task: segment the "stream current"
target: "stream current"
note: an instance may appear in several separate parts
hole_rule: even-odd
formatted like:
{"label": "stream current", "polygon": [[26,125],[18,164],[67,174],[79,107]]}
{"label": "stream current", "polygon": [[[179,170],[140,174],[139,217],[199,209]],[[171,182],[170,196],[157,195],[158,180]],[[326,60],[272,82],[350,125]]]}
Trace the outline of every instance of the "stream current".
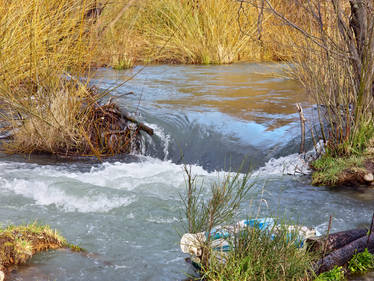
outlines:
{"label": "stream current", "polygon": [[[34,222],[45,223],[59,230],[68,241],[87,249],[87,254],[73,253],[65,250],[51,251],[35,255],[27,265],[19,267],[9,276],[11,280],[182,280],[190,269],[184,260],[186,256],[180,252],[178,231],[182,231],[180,217],[183,210],[180,195],[185,191],[183,164],[191,164],[193,173],[202,179],[206,188],[226,171],[237,169],[246,158],[245,168],[253,171],[255,184],[241,208],[241,216],[285,216],[307,226],[316,227],[321,232],[326,231],[329,215],[333,216],[332,232],[355,227],[369,223],[374,204],[374,192],[369,190],[334,189],[311,186],[308,176],[291,175],[307,168],[296,153],[299,149],[300,129],[295,103],[302,103],[308,119],[312,120],[313,108],[297,83],[280,76],[283,65],[238,64],[223,66],[148,66],[134,78],[110,93],[119,104],[155,130],[155,137],[145,136],[141,154],[136,154],[105,159],[103,164],[91,159],[66,161],[47,156],[36,156],[28,157],[0,155],[0,222],[4,225]],[[96,86],[107,89],[127,80],[137,71],[116,71],[101,68],[93,82]],[[123,95],[131,91],[136,95]]]}

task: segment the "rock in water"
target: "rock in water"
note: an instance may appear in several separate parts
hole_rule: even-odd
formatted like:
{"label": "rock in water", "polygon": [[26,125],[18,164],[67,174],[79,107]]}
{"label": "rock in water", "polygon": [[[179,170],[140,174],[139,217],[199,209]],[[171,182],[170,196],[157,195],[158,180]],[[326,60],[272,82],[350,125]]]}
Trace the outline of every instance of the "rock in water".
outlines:
{"label": "rock in water", "polygon": [[374,181],[374,177],[372,173],[369,173],[364,175],[364,179],[366,182],[370,182],[369,183]]}

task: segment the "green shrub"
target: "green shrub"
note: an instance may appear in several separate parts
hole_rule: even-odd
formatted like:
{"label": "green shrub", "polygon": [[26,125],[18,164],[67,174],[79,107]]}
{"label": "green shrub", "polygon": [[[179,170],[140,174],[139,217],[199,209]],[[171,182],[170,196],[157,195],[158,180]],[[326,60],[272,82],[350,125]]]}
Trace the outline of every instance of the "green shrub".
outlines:
{"label": "green shrub", "polygon": [[281,228],[275,236],[255,228],[249,228],[236,237],[231,251],[225,256],[225,263],[222,263],[221,256],[216,254],[212,251],[208,265],[202,268],[202,273],[205,280],[223,280],[228,281],[241,280],[252,281],[272,280],[276,281],[281,280],[310,280],[312,268],[313,255],[302,249],[298,248],[295,244],[297,242],[296,235],[292,238],[287,230]]}
{"label": "green shrub", "polygon": [[359,272],[366,272],[371,269],[374,269],[374,255],[368,252],[368,251],[367,247],[363,252],[355,254],[348,264],[348,268],[352,273]]}
{"label": "green shrub", "polygon": [[[228,240],[230,251],[220,251],[216,248],[212,249],[213,242],[220,242],[213,239],[211,235],[207,235],[206,240],[200,241],[203,254],[199,257],[199,264],[202,280],[211,281],[223,280],[228,281],[249,281],[272,280],[276,281],[283,280],[310,280],[312,273],[312,263],[315,259],[314,255],[301,248],[296,247],[301,243],[297,233],[290,233],[289,228],[281,221],[275,222],[276,228],[266,231],[255,228],[247,228],[239,231]],[[190,233],[197,233],[201,232],[210,233],[215,226],[222,225],[230,225],[243,201],[248,199],[250,189],[253,184],[247,174],[243,175],[239,173],[227,174],[217,182],[212,183],[209,194],[203,189],[207,186],[201,185],[197,177],[192,175],[191,170],[185,166],[186,178],[186,194],[181,196],[184,205],[186,220],[186,230]]]}
{"label": "green shrub", "polygon": [[332,270],[325,272],[319,275],[315,280],[316,281],[337,281],[344,280],[344,272],[341,266],[339,267],[335,266]]}

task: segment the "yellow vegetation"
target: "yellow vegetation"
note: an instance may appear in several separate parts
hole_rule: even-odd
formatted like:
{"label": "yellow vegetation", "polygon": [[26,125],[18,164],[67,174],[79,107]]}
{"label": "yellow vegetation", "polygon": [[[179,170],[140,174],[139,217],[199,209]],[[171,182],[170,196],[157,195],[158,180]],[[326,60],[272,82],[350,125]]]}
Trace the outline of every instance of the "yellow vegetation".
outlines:
{"label": "yellow vegetation", "polygon": [[79,81],[81,73],[86,70],[91,61],[92,48],[89,36],[90,23],[83,20],[84,13],[93,5],[88,1],[61,0],[55,1],[33,0],[35,1],[0,1],[0,109],[1,119],[7,130],[11,128],[14,134],[15,141],[8,146],[9,151],[22,152],[44,151],[53,152],[59,147],[77,145],[81,138],[79,138],[80,121],[77,116],[89,94],[84,84]]}
{"label": "yellow vegetation", "polygon": [[[106,7],[98,29],[105,30],[101,35],[98,56],[103,58],[102,62],[106,62],[116,68],[129,68],[137,61],[142,63],[153,62],[205,64],[218,64],[242,61],[269,61],[289,59],[293,55],[287,47],[290,43],[290,37],[301,39],[300,35],[282,24],[279,20],[265,9],[261,22],[263,24],[260,36],[258,27],[259,9],[247,4],[240,6],[239,1],[229,0],[205,0],[195,1],[180,0],[134,1],[129,0],[116,2]],[[300,8],[284,0],[277,0],[277,6],[282,7],[285,11],[296,10]],[[113,19],[124,7],[127,11],[121,15],[120,19],[113,23]],[[301,21],[305,20],[293,15],[294,20]]]}
{"label": "yellow vegetation", "polygon": [[[8,153],[22,153],[43,152],[66,155],[103,155],[128,152],[130,134],[121,118],[120,110],[112,104],[105,107],[100,105],[98,101],[103,95],[89,86],[90,70],[96,50],[96,18],[90,15],[97,2],[93,0],[62,0],[0,1],[0,111],[1,131],[12,132],[12,139],[3,146]],[[101,125],[103,119],[107,123]],[[116,131],[111,135],[110,130]]]}
{"label": "yellow vegetation", "polygon": [[[206,64],[219,64],[243,61],[267,61],[284,60],[293,62],[296,67],[295,76],[312,93],[317,103],[327,105],[333,100],[332,108],[338,108],[337,104],[349,105],[354,103],[356,97],[352,94],[351,71],[348,58],[344,58],[344,63],[332,55],[334,51],[331,47],[346,48],[339,36],[331,5],[326,2],[320,7],[324,22],[322,30],[311,14],[305,13],[309,7],[300,2],[290,3],[286,0],[271,0],[272,4],[280,13],[312,35],[328,34],[335,43],[324,47],[318,47],[298,31],[286,24],[269,10],[232,0],[146,0],[142,1],[56,0],[8,1],[0,0],[0,129],[13,132],[13,140],[5,145],[8,152],[45,152],[72,155],[103,155],[127,152],[129,132],[118,126],[119,112],[112,103],[105,109],[117,111],[114,115],[109,112],[98,114],[104,110],[97,101],[103,96],[89,88],[90,66],[110,65],[117,69],[131,68],[136,62],[145,63],[154,62]],[[365,130],[362,125],[353,127],[355,133],[351,143],[356,144]],[[360,102],[360,117],[370,124],[372,117],[367,117],[362,104],[367,104],[366,100]],[[340,112],[335,110],[328,121],[339,121]],[[340,138],[344,129],[344,119],[335,135]],[[338,149],[349,152],[357,148],[352,145]],[[104,127],[97,118],[103,118],[109,122]],[[338,99],[326,93],[337,93]],[[99,122],[101,126],[95,126],[94,122]],[[108,130],[116,133],[107,134]],[[319,42],[327,42],[321,38]]]}

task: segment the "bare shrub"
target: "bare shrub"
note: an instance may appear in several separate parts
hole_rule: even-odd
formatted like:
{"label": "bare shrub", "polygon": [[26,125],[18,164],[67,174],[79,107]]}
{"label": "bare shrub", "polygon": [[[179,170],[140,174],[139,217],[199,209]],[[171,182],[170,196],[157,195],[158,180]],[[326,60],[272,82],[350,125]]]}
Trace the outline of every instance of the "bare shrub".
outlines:
{"label": "bare shrub", "polygon": [[[290,40],[294,54],[294,61],[295,67],[292,75],[297,78],[311,95],[317,105],[321,131],[321,136],[328,144],[329,152],[333,155],[348,155],[362,152],[368,139],[373,132],[374,90],[374,17],[373,2],[369,0],[331,0],[327,1],[311,0],[302,1],[296,0],[292,1],[297,5],[304,18],[304,22],[295,22],[290,12],[282,11],[275,5],[277,1],[267,0],[247,1],[237,0],[257,7],[262,6],[266,11],[271,12],[279,18],[288,29],[295,30],[303,36],[303,40]],[[324,129],[327,123],[327,130]]]}

